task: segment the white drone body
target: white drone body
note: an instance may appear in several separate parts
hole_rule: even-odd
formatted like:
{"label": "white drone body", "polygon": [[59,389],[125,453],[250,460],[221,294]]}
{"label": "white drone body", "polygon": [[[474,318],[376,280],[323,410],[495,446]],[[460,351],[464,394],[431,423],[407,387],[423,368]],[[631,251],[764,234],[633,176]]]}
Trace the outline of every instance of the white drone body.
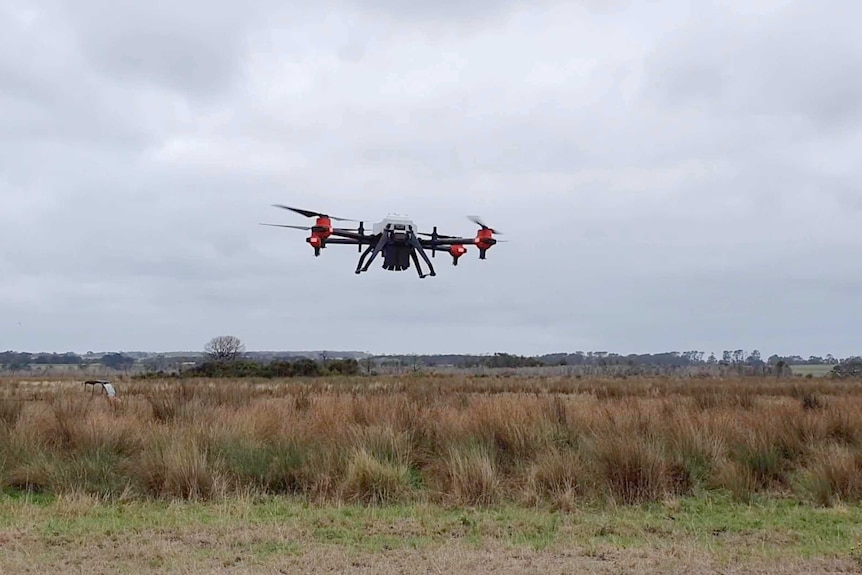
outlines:
{"label": "white drone body", "polygon": [[373,234],[379,234],[385,231],[401,231],[405,232],[409,230],[415,230],[415,226],[412,220],[407,216],[399,214],[388,214],[383,220],[373,225]]}

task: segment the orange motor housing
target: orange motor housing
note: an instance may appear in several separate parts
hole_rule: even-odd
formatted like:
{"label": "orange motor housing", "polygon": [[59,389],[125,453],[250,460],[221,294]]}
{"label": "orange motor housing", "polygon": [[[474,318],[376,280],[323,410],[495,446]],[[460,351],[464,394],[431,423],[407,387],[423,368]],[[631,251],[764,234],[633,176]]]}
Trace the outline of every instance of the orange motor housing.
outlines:
{"label": "orange motor housing", "polygon": [[324,240],[332,235],[332,224],[330,218],[326,217],[318,217],[315,226],[312,227],[312,236],[317,237]]}
{"label": "orange motor housing", "polygon": [[454,245],[450,246],[449,251],[453,258],[457,259],[465,254],[467,250],[463,245],[459,244]]}
{"label": "orange motor housing", "polygon": [[311,234],[307,241],[315,250],[318,254],[320,249],[324,244],[326,239],[330,237],[332,233],[331,220],[327,217],[318,217],[315,224],[311,229]]}
{"label": "orange motor housing", "polygon": [[493,231],[489,229],[480,229],[477,233],[476,237],[474,241],[477,246],[482,250],[486,250],[493,246],[495,242],[493,240]]}

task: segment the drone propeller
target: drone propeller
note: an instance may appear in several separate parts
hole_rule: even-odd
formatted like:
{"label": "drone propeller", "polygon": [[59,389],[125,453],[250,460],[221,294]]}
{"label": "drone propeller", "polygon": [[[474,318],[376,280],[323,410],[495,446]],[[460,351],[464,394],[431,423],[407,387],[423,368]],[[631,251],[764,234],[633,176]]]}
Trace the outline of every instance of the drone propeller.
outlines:
{"label": "drone propeller", "polygon": [[[262,223],[259,225],[288,228],[306,231],[314,230],[316,226],[303,226],[283,224],[278,224]],[[362,227],[359,228],[334,228],[335,231],[339,231],[352,232],[357,231],[362,234]]]}
{"label": "drone propeller", "polygon": [[273,204],[274,207],[278,207],[284,209],[296,212],[307,217],[323,217],[339,221],[350,221],[355,222],[357,220],[332,216],[325,214],[304,209],[291,207],[279,204]]}
{"label": "drone propeller", "polygon": [[286,225],[287,224],[277,224],[261,223],[260,225],[270,226],[275,227],[279,227],[295,229],[306,231],[312,230],[312,227],[308,226]]}
{"label": "drone propeller", "polygon": [[480,216],[474,216],[467,216],[469,220],[478,225],[484,230],[489,230],[493,233],[502,235],[502,233],[490,227],[486,224],[484,222]]}

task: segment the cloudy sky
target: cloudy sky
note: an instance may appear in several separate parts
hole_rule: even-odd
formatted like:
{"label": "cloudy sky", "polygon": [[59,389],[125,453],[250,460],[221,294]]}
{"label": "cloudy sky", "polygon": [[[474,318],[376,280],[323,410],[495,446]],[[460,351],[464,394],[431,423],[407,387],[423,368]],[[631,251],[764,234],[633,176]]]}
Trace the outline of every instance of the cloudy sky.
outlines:
{"label": "cloudy sky", "polygon": [[[3,0],[0,11],[0,348],[23,351],[200,350],[213,335],[236,334],[251,349],[347,349],[379,353],[615,351],[621,353],[687,350],[849,355],[862,353],[862,274],[859,257],[862,240],[862,75],[862,5],[844,0],[633,1],[337,0],[286,3],[274,0],[154,2],[123,0]],[[311,220],[271,207],[277,202],[373,222],[392,212],[409,214],[423,230],[472,236],[476,228],[465,216],[479,213],[508,239],[480,261],[474,248],[456,266],[437,256],[437,278],[383,271],[378,260],[367,274],[355,275],[356,249],[334,246],[315,259],[301,232],[261,226],[261,222],[307,225]]]}

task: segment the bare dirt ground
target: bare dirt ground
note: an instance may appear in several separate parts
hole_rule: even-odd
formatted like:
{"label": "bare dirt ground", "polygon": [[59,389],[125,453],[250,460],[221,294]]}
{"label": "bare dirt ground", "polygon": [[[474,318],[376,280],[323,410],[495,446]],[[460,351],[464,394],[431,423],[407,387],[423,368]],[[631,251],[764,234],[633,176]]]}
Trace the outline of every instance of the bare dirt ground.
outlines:
{"label": "bare dirt ground", "polygon": [[71,574],[94,575],[125,573],[146,573],[172,575],[199,575],[217,573],[243,575],[255,573],[290,574],[319,574],[336,573],[424,575],[439,574],[514,574],[569,575],[577,573],[648,575],[670,573],[713,574],[761,574],[780,575],[858,573],[861,567],[854,559],[781,557],[780,553],[766,556],[755,540],[742,542],[734,548],[713,549],[685,540],[679,542],[663,537],[651,543],[633,548],[561,540],[548,548],[537,550],[528,545],[515,545],[492,539],[480,542],[459,540],[443,543],[433,543],[368,550],[348,544],[321,542],[290,527],[283,529],[271,525],[263,530],[238,525],[234,537],[229,529],[189,529],[121,530],[95,533],[90,537],[83,533],[66,534],[61,528],[52,533],[49,524],[45,533],[36,534],[25,531],[0,531],[0,573],[11,575]]}
{"label": "bare dirt ground", "polygon": [[777,575],[859,573],[854,562],[838,560],[738,561],[729,560],[717,561],[683,549],[588,551],[576,548],[569,551],[517,549],[491,544],[477,548],[457,543],[440,548],[404,549],[374,552],[365,552],[321,545],[303,545],[301,550],[251,559],[240,550],[232,549],[202,554],[198,542],[149,537],[145,540],[121,545],[111,541],[92,541],[80,547],[45,548],[9,538],[7,533],[0,556],[0,570],[6,574],[79,574],[94,575],[124,573],[180,574],[191,575],[218,573],[242,575],[255,573],[296,574],[353,573],[368,575],[495,574],[568,575],[578,573],[646,575],[672,573],[713,574],[764,574]]}

